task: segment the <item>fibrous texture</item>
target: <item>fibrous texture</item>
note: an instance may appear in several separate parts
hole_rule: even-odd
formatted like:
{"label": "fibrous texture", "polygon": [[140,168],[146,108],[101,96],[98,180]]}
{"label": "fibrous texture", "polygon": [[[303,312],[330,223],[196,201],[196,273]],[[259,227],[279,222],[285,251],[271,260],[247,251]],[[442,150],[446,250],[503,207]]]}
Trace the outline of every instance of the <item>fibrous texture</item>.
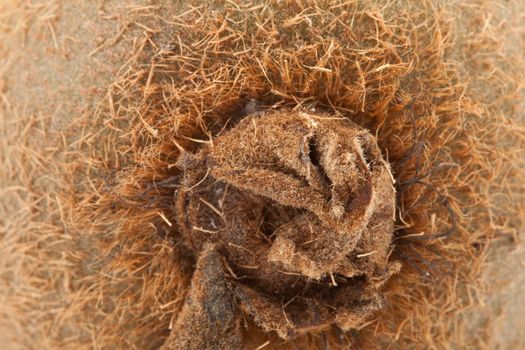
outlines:
{"label": "fibrous texture", "polygon": [[[212,242],[224,259],[234,297],[240,308],[264,329],[275,331],[284,339],[293,337],[296,333],[326,328],[334,324],[345,331],[359,327],[383,302],[379,290],[389,276],[398,270],[399,264],[389,261],[393,232],[395,201],[393,179],[374,138],[367,131],[345,119],[288,110],[245,117],[237,126],[215,139],[212,145],[201,148],[197,154],[182,153],[178,162],[184,173],[182,184],[176,194],[176,220],[185,245],[196,255],[207,254],[205,247]],[[202,281],[193,279],[190,295],[193,299]],[[224,302],[209,297],[204,303],[211,305]],[[174,337],[184,333],[175,328]],[[197,337],[200,332],[185,329]]]}
{"label": "fibrous texture", "polygon": [[[99,16],[100,21],[114,21],[115,30],[93,48],[80,39],[75,45],[85,50],[71,57],[91,57],[99,63],[121,61],[113,82],[102,89],[92,80],[85,87],[86,93],[107,93],[78,117],[79,110],[54,104],[48,113],[17,119],[26,109],[2,102],[16,121],[2,124],[2,177],[22,178],[22,187],[11,181],[4,194],[1,255],[10,257],[2,264],[0,326],[9,322],[27,347],[89,349],[95,348],[156,349],[162,346],[284,349],[333,348],[481,348],[490,331],[465,332],[463,311],[479,302],[478,278],[488,245],[496,237],[513,237],[523,216],[523,122],[516,122],[523,113],[523,64],[499,45],[520,32],[509,29],[489,5],[480,14],[473,4],[437,6],[434,1],[205,1],[156,1],[146,5],[128,4],[117,15]],[[395,192],[395,223],[364,215],[351,222],[332,218],[362,212],[363,202],[350,209],[353,198],[368,198],[366,177],[387,180],[380,161],[366,171],[356,155],[354,172],[363,177],[343,177],[330,161],[340,152],[329,153],[331,141],[342,145],[351,154],[377,143],[362,159],[365,163],[382,158],[391,170]],[[341,248],[327,247],[329,240],[303,241],[313,227],[323,239],[344,227],[350,227],[356,235],[337,235]],[[77,116],[68,128],[54,132],[46,128],[54,112]],[[13,60],[13,73],[6,86],[27,66],[39,67],[42,62],[27,54]],[[232,239],[231,232],[246,232],[261,239],[260,245],[246,246]],[[74,44],[61,27],[46,26],[39,32],[57,35],[57,44]],[[350,284],[358,289],[328,315],[325,311]],[[289,117],[293,126],[310,118],[319,125],[298,131],[280,124]],[[317,193],[318,199],[300,200],[276,196],[292,192]],[[264,193],[271,175],[291,184]],[[280,127],[288,134],[273,144],[253,135],[275,136]],[[221,207],[213,191],[227,185],[229,195]],[[30,146],[45,135],[52,144]],[[251,174],[267,172],[264,185]],[[53,81],[73,81],[56,71]],[[250,167],[241,174],[229,171],[239,165]],[[278,304],[281,315],[277,321],[270,317]],[[356,254],[353,260],[337,260],[347,253]],[[369,206],[365,210],[390,211],[394,209]],[[59,101],[58,92],[41,100]],[[78,66],[90,78],[94,70]],[[8,203],[18,203],[20,209],[8,210]],[[64,67],[73,66],[65,52]],[[373,223],[386,226],[381,235]],[[382,204],[393,191],[385,189]],[[117,46],[125,59],[113,55]],[[20,88],[18,96],[26,96],[28,89]],[[359,329],[343,332],[345,325]],[[81,23],[78,31],[92,28]],[[354,268],[360,276],[348,277]],[[111,1],[99,2],[102,9]]]}
{"label": "fibrous texture", "polygon": [[239,335],[239,319],[234,302],[232,289],[225,275],[220,254],[215,250],[213,245],[207,244],[202,247],[196,269],[191,282],[191,289],[174,327],[171,337],[162,348],[169,349],[239,349],[242,339]]}
{"label": "fibrous texture", "polygon": [[[446,13],[415,7],[408,13],[393,5],[373,10],[362,4],[313,2],[311,8],[298,4],[266,2],[252,7],[225,6],[218,12],[194,6],[172,21],[174,31],[165,44],[155,48],[148,64],[129,71],[115,88],[108,111],[121,115],[119,121],[136,116],[121,140],[127,164],[112,178],[112,185],[102,202],[120,208],[122,227],[118,232],[131,247],[115,262],[117,267],[128,261],[132,267],[150,266],[145,278],[141,294],[134,294],[144,308],[153,307],[147,314],[169,319],[159,333],[177,338],[177,320],[190,312],[187,303],[200,288],[191,276],[202,276],[198,269],[204,242],[197,237],[223,237],[210,242],[221,259],[236,310],[241,310],[240,330],[243,346],[255,348],[270,341],[271,346],[321,347],[325,341],[332,346],[381,347],[388,345],[431,347],[449,343],[450,331],[462,327],[454,312],[471,304],[477,287],[470,282],[479,271],[485,243],[495,234],[488,211],[491,167],[486,165],[487,143],[497,145],[496,139],[476,137],[481,120],[490,115],[467,89],[464,78],[449,57],[452,37]],[[355,211],[345,208],[349,188],[355,198],[366,197],[366,172],[355,157],[357,177],[344,177],[344,172],[330,167],[330,138],[350,149],[359,149],[347,133],[368,134],[378,149],[363,158],[377,159],[378,153],[390,166],[395,183],[391,179],[384,196],[395,186],[395,222],[392,236],[384,235],[371,241],[391,240],[391,261],[398,261],[402,267],[382,286],[383,303],[368,283],[397,269],[381,270],[386,244],[359,250],[371,236],[362,235],[355,249],[361,257],[346,265],[339,260],[351,244],[343,234],[337,236],[342,249],[327,249],[323,239],[345,226],[355,230],[374,222],[334,222],[332,215],[359,213],[365,207],[356,201]],[[304,132],[280,124],[302,112],[332,120],[313,119],[320,127],[304,126]],[[264,249],[233,240],[229,233],[250,232],[250,237],[261,237],[259,231],[270,240]],[[330,302],[342,300],[334,294],[350,285],[358,287],[359,293],[348,292],[355,304],[339,303],[329,314]],[[310,225],[322,232],[318,254],[300,238],[309,235]],[[153,262],[133,252],[150,241],[155,251]],[[355,283],[343,283],[353,267],[363,272],[361,277],[350,277]],[[230,193],[221,208],[215,191]],[[301,200],[293,192],[319,194]],[[509,128],[500,129],[511,140],[517,140]],[[262,122],[275,113],[282,115],[273,122]],[[271,265],[287,273],[269,274]],[[286,129],[289,135],[279,138],[278,128]],[[341,328],[356,327],[360,331],[343,332]],[[385,170],[380,166],[367,174]],[[366,137],[358,143],[365,149]],[[168,270],[177,278],[165,277]],[[384,206],[394,202],[385,197]],[[324,255],[337,258],[330,263]],[[380,225],[393,225],[379,219]],[[195,300],[210,300],[197,295]],[[302,294],[301,283],[308,287]],[[376,263],[380,268],[368,271]],[[377,180],[388,178],[382,173]]]}

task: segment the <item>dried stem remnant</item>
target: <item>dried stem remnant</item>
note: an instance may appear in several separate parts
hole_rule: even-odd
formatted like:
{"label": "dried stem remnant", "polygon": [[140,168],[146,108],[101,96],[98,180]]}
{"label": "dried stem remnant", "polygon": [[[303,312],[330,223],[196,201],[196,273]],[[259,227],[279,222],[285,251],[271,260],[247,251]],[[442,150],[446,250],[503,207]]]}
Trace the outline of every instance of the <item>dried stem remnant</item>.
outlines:
{"label": "dried stem remnant", "polygon": [[214,250],[212,245],[207,245],[200,254],[196,270],[193,276],[191,293],[187,297],[184,305],[175,325],[176,331],[167,346],[176,349],[240,349],[241,339],[236,333],[238,321],[229,284],[221,267],[220,255]]}
{"label": "dried stem remnant", "polygon": [[[201,149],[194,155],[183,153],[178,163],[184,172],[183,185],[176,195],[177,223],[185,245],[199,257],[199,264],[203,264],[202,254],[209,254],[209,243],[223,257],[221,274],[226,275],[235,304],[265,330],[274,331],[287,340],[298,332],[321,329],[334,325],[346,330],[358,327],[384,303],[379,288],[399,267],[399,263],[388,261],[394,225],[395,195],[391,175],[373,136],[349,121],[287,110],[248,116],[231,130]],[[193,280],[188,298],[199,300],[193,293],[202,293],[202,276]],[[173,337],[182,337],[188,329],[175,329]],[[206,305],[225,302],[220,299],[205,301]],[[207,268],[200,266],[196,273],[201,273]],[[218,279],[210,274],[207,279]]]}

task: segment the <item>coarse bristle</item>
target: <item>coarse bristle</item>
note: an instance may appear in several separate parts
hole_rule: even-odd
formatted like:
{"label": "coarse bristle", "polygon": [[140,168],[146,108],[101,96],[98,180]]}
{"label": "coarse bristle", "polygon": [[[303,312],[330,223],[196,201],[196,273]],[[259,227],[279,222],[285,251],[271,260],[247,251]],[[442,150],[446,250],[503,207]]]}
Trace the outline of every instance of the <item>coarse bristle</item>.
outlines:
{"label": "coarse bristle", "polygon": [[[287,110],[321,113],[350,120],[374,135],[396,183],[396,217],[391,259],[401,262],[401,270],[384,285],[386,305],[358,330],[344,333],[337,329],[302,334],[287,342],[254,326],[247,318],[243,339],[247,348],[318,348],[328,344],[333,348],[347,348],[349,343],[358,348],[428,348],[480,346],[489,340],[466,338],[460,312],[477,304],[483,286],[479,282],[488,245],[496,236],[515,236],[523,216],[524,142],[522,58],[497,51],[507,28],[486,23],[479,27],[473,15],[473,32],[465,33],[458,29],[453,14],[429,1],[380,4],[325,1],[261,2],[245,5],[232,2],[211,1],[205,4],[188,4],[175,15],[159,21],[161,7],[138,7],[127,12],[129,23],[139,23],[149,36],[134,43],[134,49],[93,114],[83,116],[72,122],[73,137],[63,136],[63,154],[58,158],[50,147],[39,152],[30,146],[30,129],[22,124],[3,125],[2,134],[23,136],[20,142],[2,141],[1,167],[6,171],[6,197],[18,203],[14,212],[2,207],[0,252],[9,257],[0,267],[0,286],[15,290],[17,277],[23,280],[25,290],[6,295],[0,314],[21,329],[30,329],[38,343],[47,348],[159,348],[167,339],[186,296],[195,262],[177,239],[173,196],[182,172],[177,162],[182,151],[194,153],[204,146],[213,147],[214,140],[252,112]],[[48,172],[57,177],[41,178],[42,184],[33,191],[34,175]],[[24,189],[7,187],[14,176],[22,179]],[[56,193],[46,192],[46,181],[58,182]],[[110,40],[92,52],[93,56],[111,46]],[[29,125],[42,125],[46,122],[34,118]],[[455,44],[459,37],[466,44],[460,48]],[[95,131],[94,125],[104,125],[102,131]],[[467,62],[464,57],[482,57]],[[55,292],[65,296],[55,300]]]}

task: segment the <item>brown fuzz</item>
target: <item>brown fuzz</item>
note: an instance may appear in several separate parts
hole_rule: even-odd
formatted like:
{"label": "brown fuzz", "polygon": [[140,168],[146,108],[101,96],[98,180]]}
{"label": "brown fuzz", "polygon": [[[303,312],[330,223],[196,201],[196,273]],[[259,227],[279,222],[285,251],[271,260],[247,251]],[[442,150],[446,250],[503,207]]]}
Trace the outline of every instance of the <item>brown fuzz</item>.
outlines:
{"label": "brown fuzz", "polygon": [[[492,344],[509,324],[499,317],[502,300],[518,311],[510,297],[491,303],[493,288],[500,288],[499,279],[482,277],[489,265],[507,268],[506,260],[491,261],[493,245],[516,238],[523,230],[525,201],[524,65],[519,15],[511,23],[505,13],[519,13],[516,6],[495,0],[455,1],[273,1],[139,1],[122,6],[121,1],[98,2],[40,1],[38,6],[12,0],[0,17],[0,38],[12,24],[20,34],[0,45],[0,59],[7,57],[0,79],[0,184],[3,201],[0,206],[0,341],[15,339],[14,348],[71,349],[104,349],[215,348],[280,350],[305,349],[460,349],[509,348]],[[392,181],[375,145],[376,141],[395,178],[395,224],[388,220],[393,214]],[[10,42],[26,47],[14,56],[1,55]],[[70,12],[77,8],[90,9],[79,23]],[[37,42],[38,52],[26,51]]]}
{"label": "brown fuzz", "polygon": [[191,284],[190,292],[176,322],[174,331],[164,345],[164,348],[172,349],[235,349],[239,348],[241,340],[237,325],[237,319],[232,302],[231,290],[223,272],[220,255],[214,249],[213,245],[206,245],[202,251]]}
{"label": "brown fuzz", "polygon": [[[344,330],[356,328],[363,324],[371,314],[384,304],[379,288],[391,275],[399,270],[399,264],[388,260],[393,232],[395,204],[395,194],[392,177],[373,136],[362,128],[344,119],[285,110],[246,117],[233,129],[215,139],[213,145],[203,147],[195,156],[182,151],[178,164],[184,171],[183,184],[176,194],[176,218],[184,243],[199,259],[200,264],[205,264],[206,247],[211,242],[219,247],[240,308],[265,330],[277,332],[280,337],[287,339],[302,331],[326,328],[334,324]],[[202,289],[198,284],[208,284],[224,271],[217,271],[205,279],[193,277],[191,290]],[[222,298],[201,300],[204,305],[216,305],[226,302]],[[205,337],[213,332],[208,329],[202,331],[195,329],[193,333]],[[197,319],[205,318],[195,310]],[[194,292],[187,298],[195,298]]]}

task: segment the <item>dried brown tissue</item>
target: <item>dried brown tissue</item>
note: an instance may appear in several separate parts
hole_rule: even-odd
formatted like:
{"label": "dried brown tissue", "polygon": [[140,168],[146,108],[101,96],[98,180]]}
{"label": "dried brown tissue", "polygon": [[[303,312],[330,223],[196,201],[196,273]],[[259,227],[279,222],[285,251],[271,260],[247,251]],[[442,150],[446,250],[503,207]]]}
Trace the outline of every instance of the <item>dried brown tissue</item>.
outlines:
{"label": "dried brown tissue", "polygon": [[[168,48],[148,47],[138,65],[125,69],[109,93],[109,102],[97,111],[108,125],[118,125],[103,142],[113,142],[120,153],[119,166],[107,164],[99,171],[111,174],[77,195],[74,223],[104,233],[101,274],[91,281],[98,295],[112,296],[108,304],[119,313],[99,313],[92,321],[107,336],[105,345],[145,347],[152,337],[167,347],[214,348],[267,345],[277,347],[364,346],[375,349],[391,343],[400,346],[439,347],[453,343],[461,345],[462,338],[456,312],[471,304],[486,245],[495,234],[493,222],[503,227],[518,210],[512,203],[496,218],[490,208],[490,180],[498,176],[490,166],[499,154],[486,152],[487,147],[498,150],[500,139],[520,140],[511,127],[484,139],[476,136],[503,119],[468,92],[468,79],[447,56],[453,42],[446,13],[423,6],[407,12],[387,7],[367,7],[354,3],[332,4],[321,2],[307,6],[270,2],[255,8],[223,3],[219,14],[203,6],[191,8],[170,22],[175,40]],[[114,274],[130,286],[122,292]],[[496,172],[508,173],[506,162]]]}
{"label": "dried brown tissue", "polygon": [[[223,338],[240,344],[240,333],[237,325],[241,310],[266,331],[275,331],[284,339],[292,338],[299,332],[320,331],[334,325],[345,331],[358,328],[384,303],[379,289],[392,274],[399,270],[399,263],[389,260],[394,223],[395,193],[389,167],[383,159],[374,137],[365,130],[345,119],[290,110],[247,116],[231,130],[216,138],[212,145],[201,148],[197,154],[182,153],[177,165],[185,172],[180,187],[175,194],[176,223],[185,245],[198,257],[197,270],[185,303],[167,346],[175,348],[210,348],[214,342],[210,336],[225,333]],[[224,286],[224,291],[216,296],[215,285]],[[215,287],[203,288],[211,283]]]}

